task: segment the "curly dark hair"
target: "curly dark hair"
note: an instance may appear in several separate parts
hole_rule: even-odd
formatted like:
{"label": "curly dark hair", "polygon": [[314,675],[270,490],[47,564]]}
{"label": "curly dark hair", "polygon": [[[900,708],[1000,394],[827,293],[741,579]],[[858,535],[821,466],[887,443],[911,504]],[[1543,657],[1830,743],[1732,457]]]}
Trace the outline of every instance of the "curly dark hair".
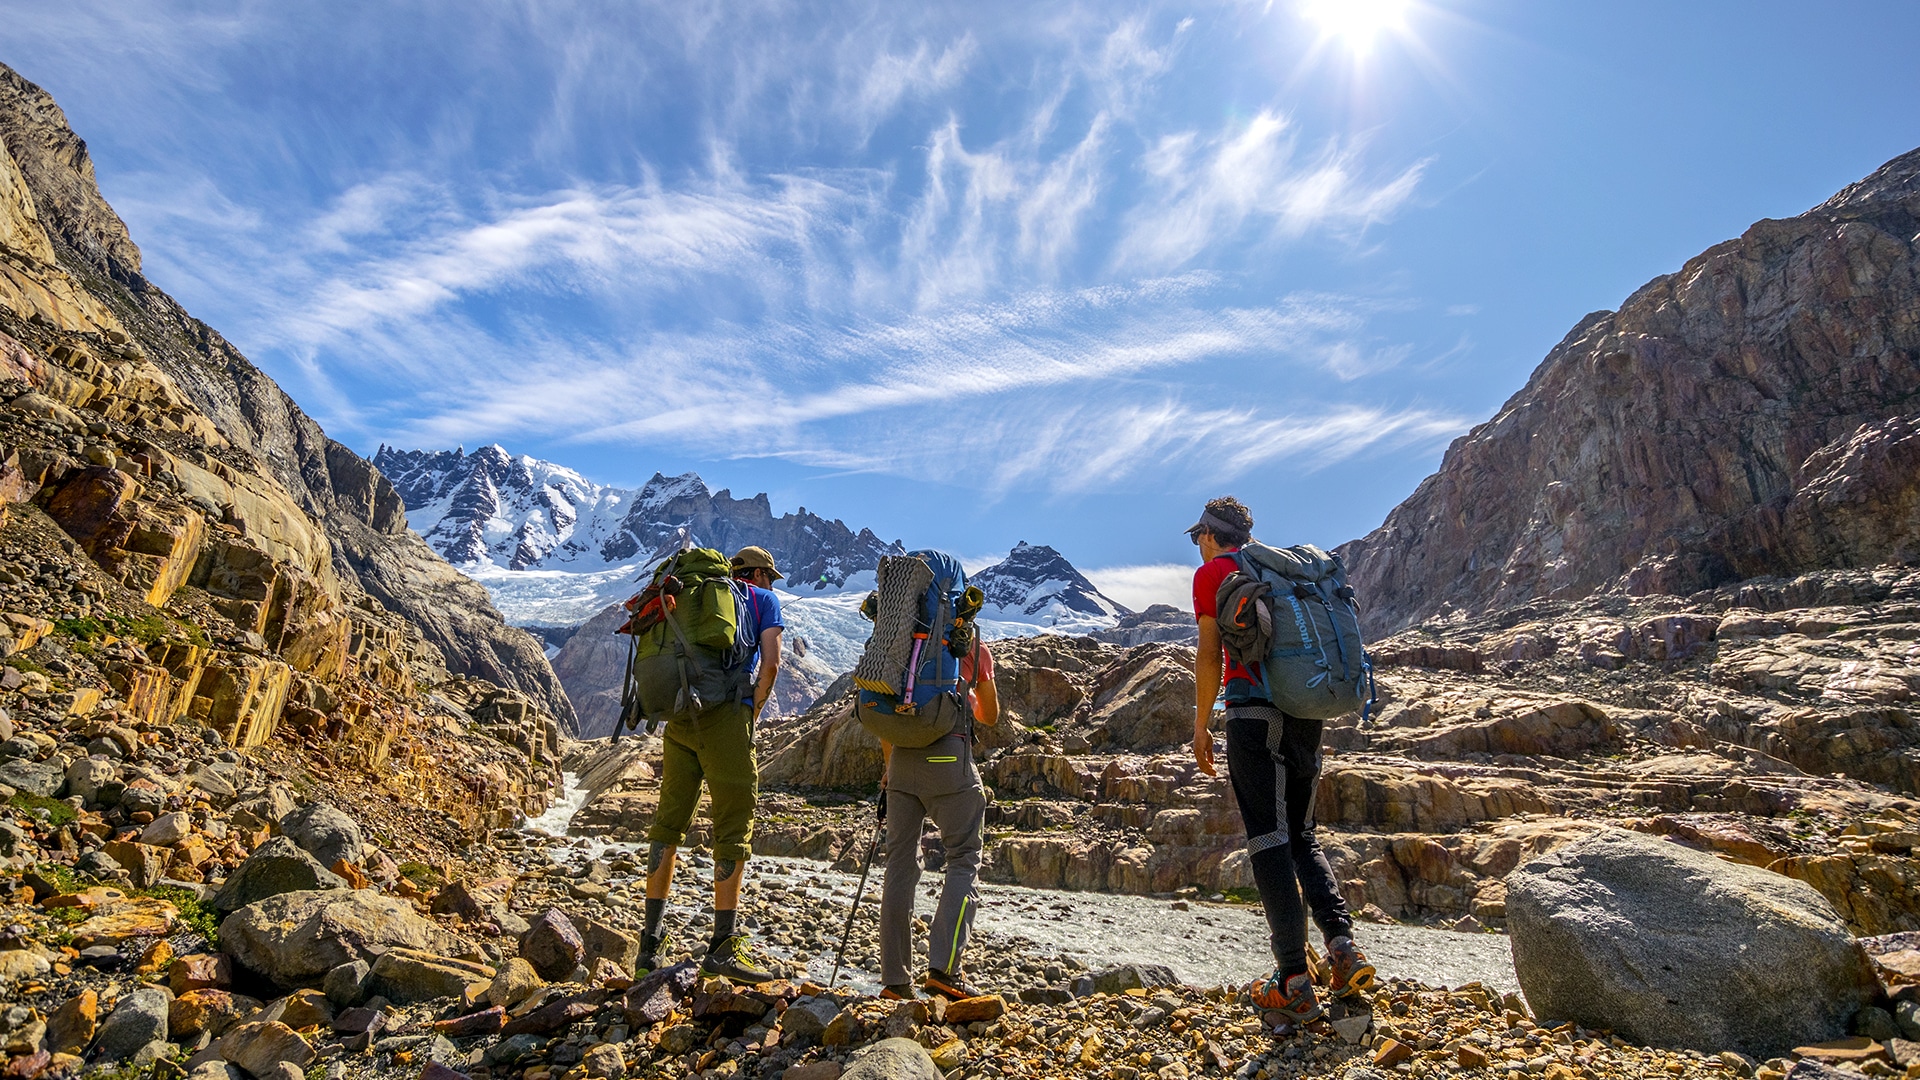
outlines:
{"label": "curly dark hair", "polygon": [[1217,542],[1226,547],[1237,547],[1245,544],[1251,539],[1254,520],[1250,509],[1234,497],[1229,495],[1210,500],[1205,507],[1207,513],[1224,521],[1238,526],[1237,531],[1229,532],[1217,528],[1209,529]]}

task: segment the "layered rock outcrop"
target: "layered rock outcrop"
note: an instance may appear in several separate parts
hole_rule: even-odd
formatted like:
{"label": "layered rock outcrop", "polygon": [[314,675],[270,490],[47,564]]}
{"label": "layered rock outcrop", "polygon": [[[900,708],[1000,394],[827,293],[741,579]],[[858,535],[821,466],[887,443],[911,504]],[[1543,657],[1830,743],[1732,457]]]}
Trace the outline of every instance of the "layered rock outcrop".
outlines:
{"label": "layered rock outcrop", "polygon": [[[0,609],[8,612],[2,692],[24,694],[23,712],[136,732],[181,725],[239,751],[288,740],[327,747],[328,764],[412,779],[419,795],[444,799],[470,830],[506,824],[542,806],[553,783],[559,733],[549,705],[566,706],[537,647],[524,641],[537,666],[509,673],[518,632],[502,626],[479,588],[458,575],[406,532],[398,498],[371,467],[323,435],[272,382],[140,276],[138,252],[95,187],[85,149],[46,94],[0,66],[0,238],[0,553]],[[459,649],[486,651],[491,674],[533,683],[531,695],[451,672],[434,631]],[[458,768],[417,768],[447,728],[492,735],[454,753]],[[89,763],[79,778],[90,791],[106,783]],[[455,591],[436,599],[436,581]]]}
{"label": "layered rock outcrop", "polygon": [[1763,221],[1639,289],[1615,312],[1594,312],[1575,326],[1496,416],[1453,443],[1439,468],[1374,531],[1342,548],[1374,633],[1389,632],[1446,612],[1483,613],[1543,598],[1574,599],[1602,592],[1681,595],[1752,577],[1920,560],[1920,442],[1914,434],[1920,407],[1920,152],[1915,150],[1798,218]]}
{"label": "layered rock outcrop", "polygon": [[[74,346],[89,355],[63,365],[81,375],[99,374],[125,403],[121,413],[192,431],[217,460],[225,450],[241,455],[220,465],[193,459],[189,464],[216,476],[192,491],[263,530],[274,524],[309,526],[326,537],[328,567],[308,569],[345,578],[415,624],[439,649],[451,669],[522,690],[562,719],[571,720],[571,710],[535,639],[503,622],[482,587],[456,572],[407,529],[402,500],[374,467],[326,435],[278,386],[211,328],[195,319],[141,274],[139,251],[98,190],[86,148],[48,94],[0,64],[0,136],[11,160],[0,168],[0,210],[9,222],[0,233],[8,249],[0,271],[0,299],[22,319],[37,315],[51,328],[103,336],[105,349]],[[116,369],[129,353],[145,374],[125,384],[112,372],[91,373],[94,364]],[[260,492],[255,479],[271,479],[278,491]],[[171,462],[166,470],[176,476],[196,477]],[[87,402],[66,400],[68,411]]]}
{"label": "layered rock outcrop", "polygon": [[[1831,902],[1857,934],[1918,928],[1920,760],[1911,710],[1920,572],[1834,571],[1791,579],[1759,579],[1696,596],[1546,601],[1476,619],[1429,624],[1376,643],[1381,704],[1367,727],[1355,715],[1328,723],[1317,809],[1320,835],[1351,906],[1372,915],[1500,928],[1506,921],[1506,878],[1519,864],[1610,824],[1635,829],[1808,883]],[[1005,718],[980,732],[981,774],[993,796],[983,870],[988,879],[1040,887],[1144,893],[1250,893],[1252,882],[1227,767],[1217,779],[1200,774],[1190,754],[1192,651],[1166,643],[1123,648],[1092,639],[1051,636],[992,642]],[[857,845],[880,764],[879,747],[852,716],[842,685],[803,716],[767,722],[761,736],[763,803],[753,842],[762,853],[832,858]],[[575,823],[582,833],[635,839],[645,831],[658,798],[650,747],[628,748],[614,782],[598,787]]]}

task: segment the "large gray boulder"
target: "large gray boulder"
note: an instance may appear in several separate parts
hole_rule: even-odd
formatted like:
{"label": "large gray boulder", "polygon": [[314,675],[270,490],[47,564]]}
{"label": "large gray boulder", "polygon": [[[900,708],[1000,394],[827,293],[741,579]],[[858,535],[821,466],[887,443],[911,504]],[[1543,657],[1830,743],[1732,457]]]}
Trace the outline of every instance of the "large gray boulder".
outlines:
{"label": "large gray boulder", "polygon": [[942,1075],[926,1049],[912,1039],[890,1038],[869,1045],[850,1056],[846,1069],[841,1075],[842,1080],[940,1080]]}
{"label": "large gray boulder", "polygon": [[1542,1020],[1573,1021],[1590,1028],[1611,1029],[1636,1042],[1710,1052],[1734,1050],[1755,1058],[1773,1057],[1797,1045],[1843,1037],[1853,1014],[1873,1001],[1878,987],[1868,961],[1828,902],[1809,885],[1754,867],[1730,862],[1644,834],[1609,828],[1522,865],[1509,876],[1506,913],[1516,972],[1529,1005]]}
{"label": "large gray boulder", "polygon": [[122,998],[101,1026],[95,1041],[95,1055],[98,1059],[114,1062],[129,1060],[148,1044],[167,1039],[170,1004],[169,995],[165,990],[150,987],[134,991]]}
{"label": "large gray boulder", "polygon": [[324,867],[330,867],[343,858],[351,865],[359,865],[365,853],[365,842],[358,824],[343,812],[325,803],[312,803],[295,809],[280,820],[282,834],[312,855]]}
{"label": "large gray boulder", "polygon": [[339,890],[283,893],[252,904],[228,916],[218,928],[222,945],[239,963],[285,987],[316,986],[336,967],[359,960],[371,963],[381,954],[396,947],[443,955],[463,955],[473,946],[418,914],[408,902],[370,890]]}
{"label": "large gray boulder", "polygon": [[66,783],[64,763],[48,763],[36,762],[23,757],[18,757],[0,761],[0,783],[29,795],[52,798],[58,796]]}
{"label": "large gray boulder", "polygon": [[289,838],[283,836],[271,839],[254,850],[236,869],[212,900],[212,906],[222,912],[234,912],[272,896],[288,893],[347,888],[347,882],[329,870]]}

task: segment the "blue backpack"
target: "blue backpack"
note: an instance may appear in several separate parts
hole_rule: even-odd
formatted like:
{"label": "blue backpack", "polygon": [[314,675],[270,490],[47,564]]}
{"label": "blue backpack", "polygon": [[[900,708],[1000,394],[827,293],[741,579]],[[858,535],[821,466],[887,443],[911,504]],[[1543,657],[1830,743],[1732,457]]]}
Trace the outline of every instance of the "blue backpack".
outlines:
{"label": "blue backpack", "polygon": [[956,558],[942,552],[921,549],[902,556],[883,557],[878,568],[878,583],[871,605],[874,631],[853,674],[858,693],[855,715],[869,732],[893,745],[909,748],[927,747],[954,730],[966,716],[959,660],[950,640],[955,626],[966,626],[963,616],[966,588],[965,572]]}
{"label": "blue backpack", "polygon": [[1238,568],[1223,580],[1216,595],[1217,622],[1228,657],[1259,674],[1264,692],[1278,710],[1293,717],[1328,720],[1359,710],[1364,726],[1376,701],[1371,662],[1365,651],[1354,592],[1346,583],[1341,558],[1309,544],[1277,549],[1251,540],[1232,556]]}

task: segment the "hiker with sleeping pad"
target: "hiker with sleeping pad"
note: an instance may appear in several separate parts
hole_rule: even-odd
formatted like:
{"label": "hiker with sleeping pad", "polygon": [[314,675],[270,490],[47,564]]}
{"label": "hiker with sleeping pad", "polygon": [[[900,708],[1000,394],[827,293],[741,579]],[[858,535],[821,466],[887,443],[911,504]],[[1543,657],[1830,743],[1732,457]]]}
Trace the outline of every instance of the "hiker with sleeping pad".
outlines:
{"label": "hiker with sleeping pad", "polygon": [[[971,722],[924,748],[897,748],[883,741],[887,863],[880,918],[883,997],[904,999],[916,996],[909,980],[914,900],[921,872],[922,821],[930,819],[938,830],[945,880],[930,932],[924,989],[956,1000],[981,993],[960,978],[961,956],[980,903],[977,882],[987,800],[973,755],[973,732]],[[972,721],[989,726],[997,724],[999,708],[991,654],[977,636],[961,663],[961,681],[972,690],[964,695]]]}
{"label": "hiker with sleeping pad", "polygon": [[645,918],[638,969],[641,974],[658,967],[668,954],[668,937],[661,928],[678,848],[696,811],[703,779],[711,799],[714,874],[713,926],[701,972],[751,984],[767,981],[773,976],[752,962],[747,935],[737,929],[737,909],[750,849],[758,776],[752,739],[755,721],[770,695],[778,673],[783,622],[779,600],[770,587],[782,577],[769,553],[758,547],[746,547],[730,560],[732,594],[737,624],[731,679],[720,700],[694,715],[672,714],[664,730],[659,804],[648,837]]}
{"label": "hiker with sleeping pad", "polygon": [[863,608],[876,627],[854,676],[860,693],[855,715],[880,740],[884,759],[880,813],[886,836],[887,859],[879,922],[883,999],[910,999],[917,996],[911,978],[915,894],[919,883],[922,823],[930,818],[939,831],[945,862],[944,882],[930,930],[928,965],[922,985],[926,990],[955,1000],[979,995],[961,976],[962,956],[980,900],[977,883],[987,798],[973,755],[973,723],[995,725],[1000,715],[991,655],[979,638],[973,621],[985,599],[980,589],[967,587],[959,562],[940,552],[920,551],[882,560],[877,591]]}
{"label": "hiker with sleeping pad", "polygon": [[[1194,754],[1201,772],[1216,776],[1210,718],[1215,701],[1224,692],[1228,767],[1234,796],[1247,830],[1251,869],[1265,910],[1276,968],[1248,988],[1255,1007],[1279,1012],[1292,1024],[1303,1024],[1323,1014],[1309,969],[1303,893],[1327,944],[1331,993],[1336,997],[1362,993],[1374,985],[1375,969],[1352,939],[1352,918],[1316,836],[1313,808],[1321,764],[1320,743],[1324,722],[1281,712],[1267,678],[1293,677],[1277,663],[1245,663],[1226,652],[1220,605],[1223,592],[1237,605],[1226,617],[1260,625],[1251,604],[1268,600],[1252,564],[1239,555],[1252,541],[1253,514],[1238,500],[1227,496],[1211,501],[1187,534],[1200,549],[1202,564],[1193,579],[1193,603],[1199,627]],[[1297,620],[1314,647],[1325,646],[1330,635],[1292,614],[1313,611],[1321,592],[1309,589],[1281,597],[1287,604],[1268,608],[1272,623],[1290,628]],[[1364,666],[1356,629],[1346,649]],[[1329,650],[1337,676],[1342,642],[1334,641]],[[1351,590],[1329,598],[1333,604],[1351,603]],[[1303,546],[1286,552],[1323,552]]]}

